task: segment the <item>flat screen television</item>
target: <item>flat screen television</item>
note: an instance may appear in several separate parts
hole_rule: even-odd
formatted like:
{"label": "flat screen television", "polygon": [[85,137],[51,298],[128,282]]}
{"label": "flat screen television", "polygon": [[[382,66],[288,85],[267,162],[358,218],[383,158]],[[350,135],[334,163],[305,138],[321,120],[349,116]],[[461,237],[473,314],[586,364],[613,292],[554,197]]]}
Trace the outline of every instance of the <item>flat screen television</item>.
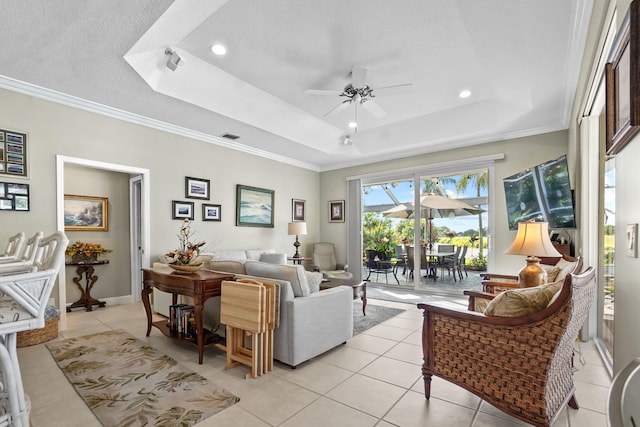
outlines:
{"label": "flat screen television", "polygon": [[519,222],[534,220],[549,223],[549,229],[562,228],[575,228],[575,222],[573,196],[570,185],[566,155],[557,159],[546,162],[503,179],[506,200],[509,230],[516,230]]}

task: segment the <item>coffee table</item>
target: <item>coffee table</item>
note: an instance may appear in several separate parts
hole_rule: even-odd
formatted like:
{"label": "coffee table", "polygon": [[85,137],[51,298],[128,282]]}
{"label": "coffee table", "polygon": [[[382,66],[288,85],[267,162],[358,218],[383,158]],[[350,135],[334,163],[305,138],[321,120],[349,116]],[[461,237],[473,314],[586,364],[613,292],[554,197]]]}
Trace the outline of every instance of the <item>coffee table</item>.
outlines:
{"label": "coffee table", "polygon": [[327,281],[323,281],[320,285],[321,290],[333,288],[339,286],[350,286],[353,290],[353,298],[357,299],[359,296],[362,301],[363,305],[363,315],[367,316],[366,315],[366,306],[367,302],[366,293],[366,281],[364,281],[353,279],[342,279],[332,278]]}

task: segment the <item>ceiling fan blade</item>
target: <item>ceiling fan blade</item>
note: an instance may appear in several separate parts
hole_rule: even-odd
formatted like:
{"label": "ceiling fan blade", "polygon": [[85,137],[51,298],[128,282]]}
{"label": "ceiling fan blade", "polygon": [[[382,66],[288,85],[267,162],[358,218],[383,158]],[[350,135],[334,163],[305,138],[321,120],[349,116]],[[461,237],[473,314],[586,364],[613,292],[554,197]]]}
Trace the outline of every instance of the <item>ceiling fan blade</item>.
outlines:
{"label": "ceiling fan blade", "polygon": [[358,66],[354,66],[351,73],[352,81],[352,86],[357,89],[364,87],[366,82],[367,70],[365,67]]}
{"label": "ceiling fan blade", "polygon": [[387,114],[386,113],[379,105],[372,100],[371,99],[367,99],[361,104],[366,110],[377,118],[380,118]]}
{"label": "ceiling fan blade", "polygon": [[336,106],[324,115],[324,117],[328,117],[328,116],[336,114],[341,111],[345,109],[351,102],[350,100],[346,100]]}
{"label": "ceiling fan blade", "polygon": [[406,93],[412,88],[413,84],[410,83],[403,84],[373,88],[373,93],[377,96],[382,96],[389,95]]}
{"label": "ceiling fan blade", "polygon": [[304,89],[304,94],[311,95],[329,95],[336,96],[334,95],[339,95],[344,91],[326,90],[306,89],[305,91]]}

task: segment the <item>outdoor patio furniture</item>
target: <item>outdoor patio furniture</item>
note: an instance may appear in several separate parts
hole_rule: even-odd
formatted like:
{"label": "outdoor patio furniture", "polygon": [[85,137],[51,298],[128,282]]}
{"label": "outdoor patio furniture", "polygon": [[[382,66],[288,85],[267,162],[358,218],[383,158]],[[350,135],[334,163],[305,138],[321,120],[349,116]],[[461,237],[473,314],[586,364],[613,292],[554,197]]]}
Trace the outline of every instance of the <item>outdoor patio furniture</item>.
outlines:
{"label": "outdoor patio furniture", "polygon": [[459,258],[457,268],[458,266],[458,273],[461,280],[463,279],[462,272],[464,269],[465,277],[468,277],[468,274],[466,266],[466,255],[468,248],[467,246],[463,246]]}
{"label": "outdoor patio furniture", "polygon": [[[464,388],[502,411],[526,422],[538,426],[550,426],[567,403],[574,409],[578,408],[572,374],[573,345],[583,324],[586,320],[596,292],[595,271],[591,266],[585,273],[567,275],[555,299],[539,311],[512,317],[487,316],[473,311],[451,308],[444,303],[418,304],[418,308],[424,310],[422,337],[424,361],[422,371],[426,399],[430,399],[432,375],[437,376]],[[512,292],[531,291],[534,287],[509,291]]]}
{"label": "outdoor patio furniture", "polygon": [[368,269],[368,274],[366,280],[368,281],[373,273],[377,274],[376,275],[376,282],[379,282],[379,274],[384,274],[386,283],[388,284],[388,275],[390,272],[399,285],[399,281],[396,276],[394,266],[392,260],[381,259],[385,258],[377,251],[373,249],[367,249],[366,252],[366,265]]}
{"label": "outdoor patio furniture", "polygon": [[[458,245],[455,249],[455,254],[450,256],[443,256],[439,264],[439,266],[443,275],[445,268],[447,271],[449,277],[453,271],[453,277],[454,281],[457,281],[459,256],[461,252],[462,247]],[[439,245],[439,251],[444,249],[441,249],[443,245]],[[452,247],[453,250],[453,245],[449,245]]]}

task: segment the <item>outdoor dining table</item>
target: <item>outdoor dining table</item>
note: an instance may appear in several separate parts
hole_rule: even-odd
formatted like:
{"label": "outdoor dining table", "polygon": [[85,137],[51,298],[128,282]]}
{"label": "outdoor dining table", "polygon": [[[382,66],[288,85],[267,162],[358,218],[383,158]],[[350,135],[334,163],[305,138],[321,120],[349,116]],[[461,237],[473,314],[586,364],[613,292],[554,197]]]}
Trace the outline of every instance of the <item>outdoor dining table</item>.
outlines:
{"label": "outdoor dining table", "polygon": [[441,259],[448,256],[456,256],[454,251],[432,251],[423,251],[422,254],[426,263],[427,268],[426,269],[427,271],[426,278],[432,278],[435,282],[437,279],[437,267],[440,263]]}

